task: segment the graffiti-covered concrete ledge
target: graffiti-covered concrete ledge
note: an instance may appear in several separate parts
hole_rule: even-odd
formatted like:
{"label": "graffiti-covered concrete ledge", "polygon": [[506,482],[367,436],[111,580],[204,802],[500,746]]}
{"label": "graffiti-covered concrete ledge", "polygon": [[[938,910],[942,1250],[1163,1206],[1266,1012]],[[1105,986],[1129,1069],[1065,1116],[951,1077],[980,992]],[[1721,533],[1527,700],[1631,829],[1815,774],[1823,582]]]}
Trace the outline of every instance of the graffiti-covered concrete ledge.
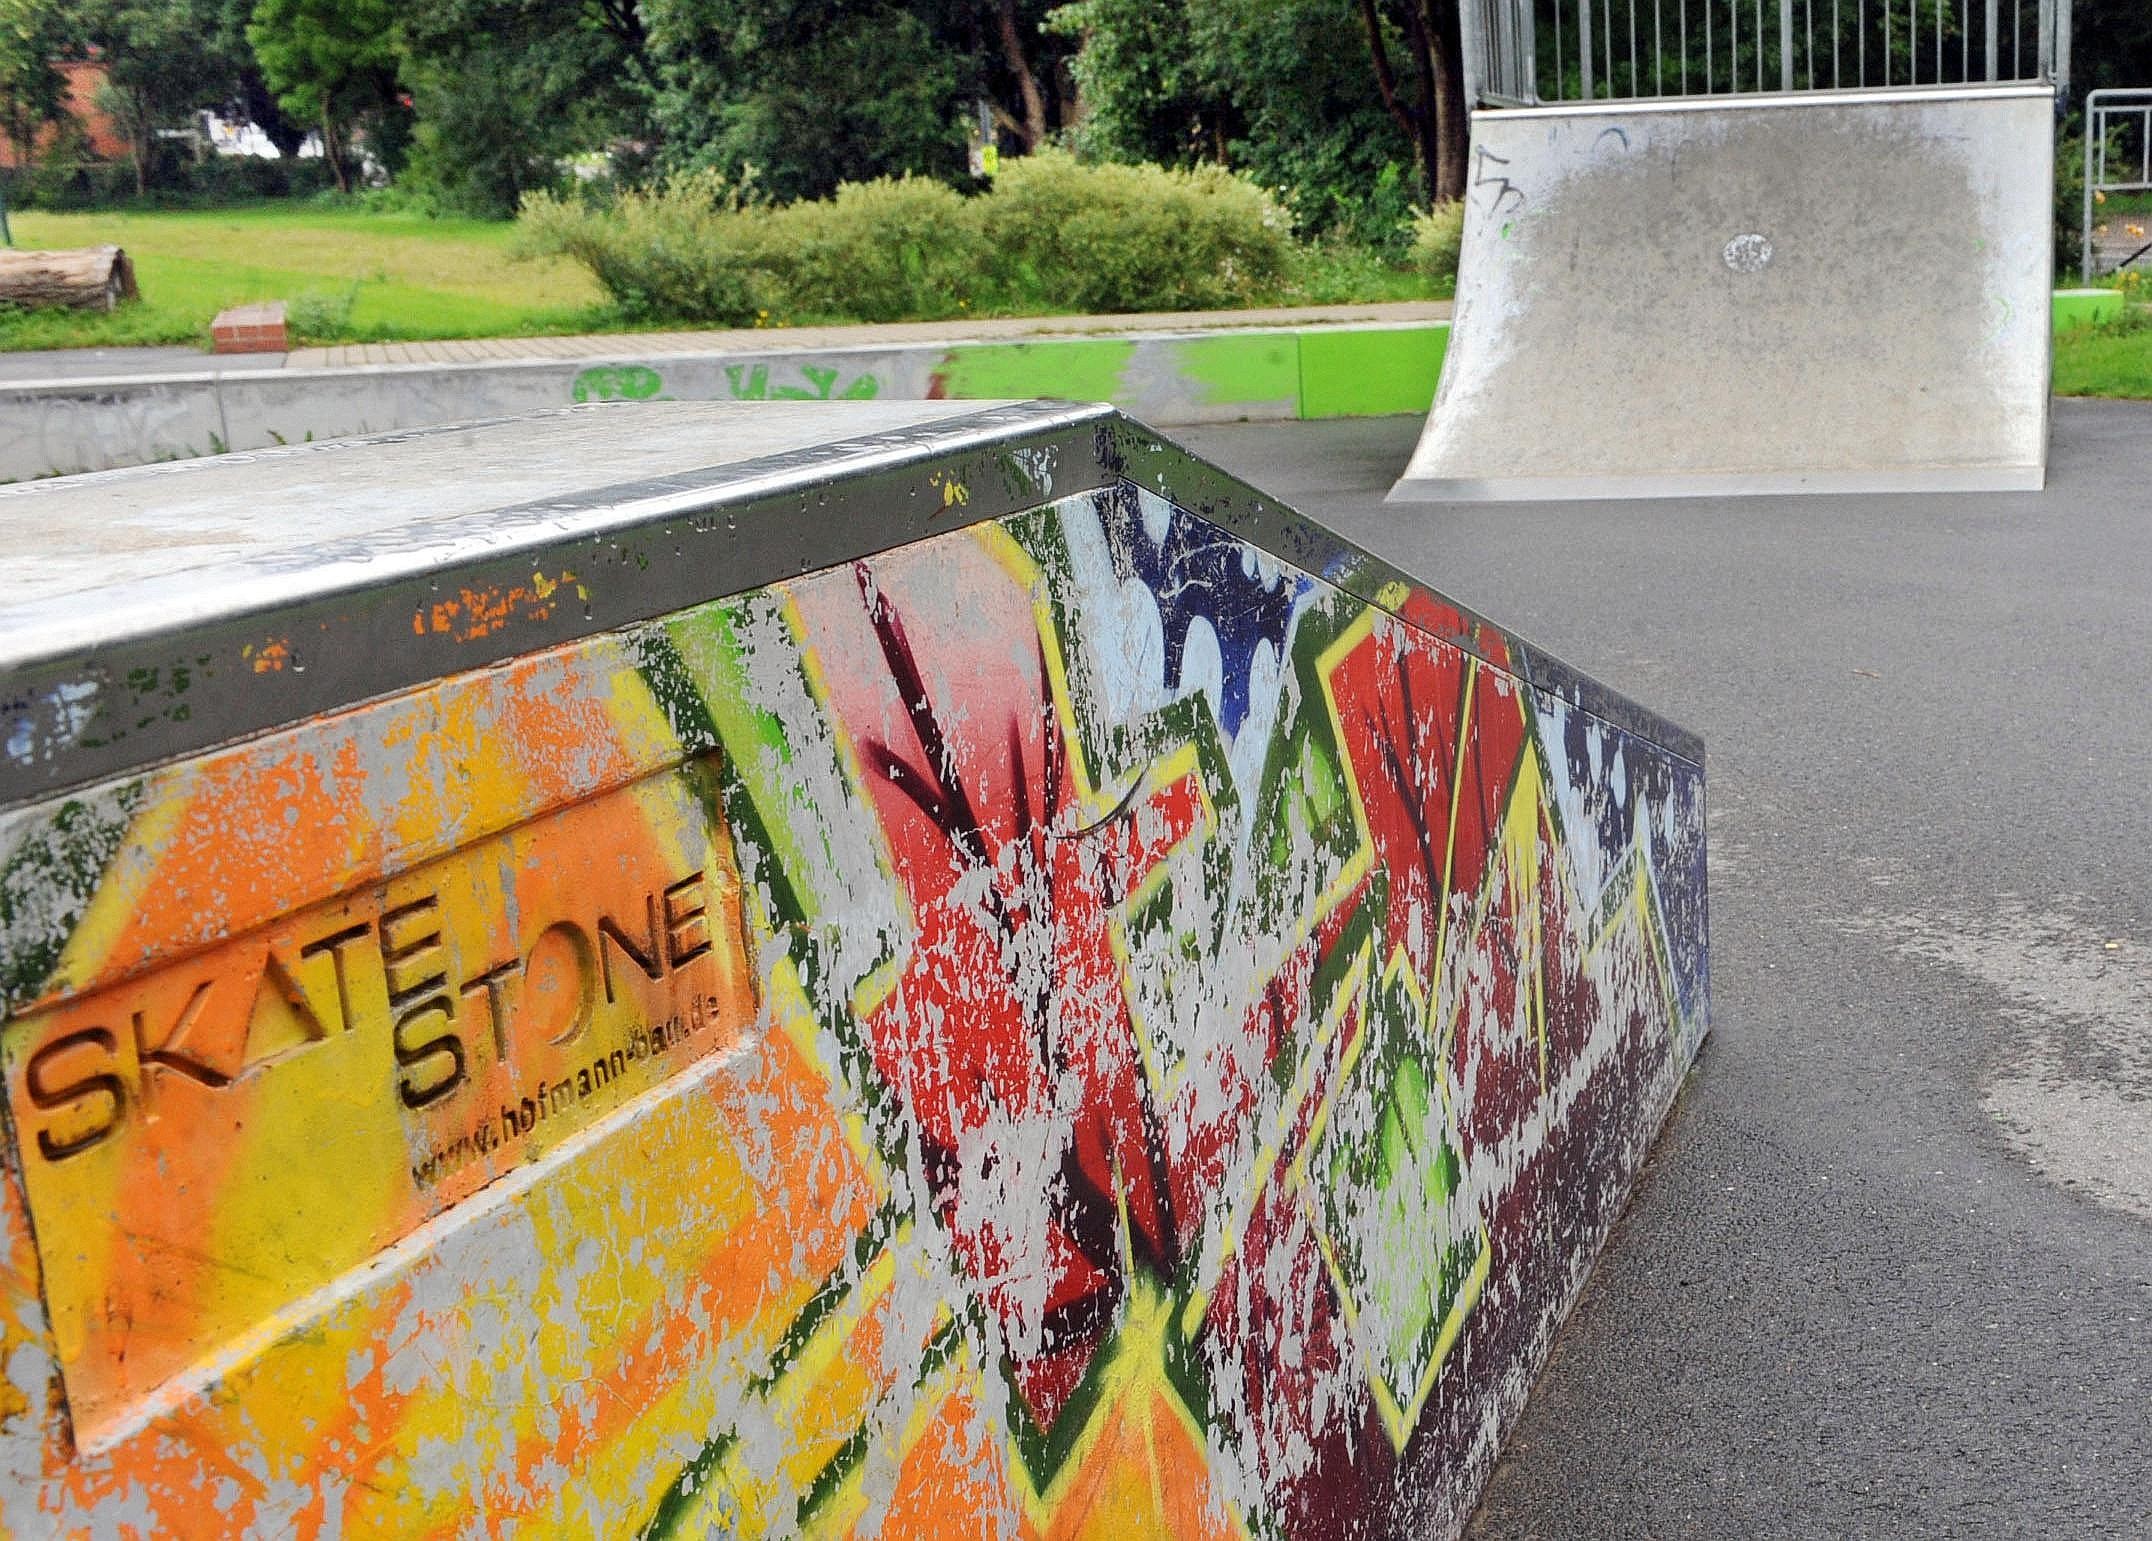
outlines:
{"label": "graffiti-covered concrete ledge", "polygon": [[0,1199],[0,1532],[276,1536],[458,1534],[504,1525],[561,1535],[1444,1536],[1458,1532],[1710,1023],[1703,762],[1698,740],[1109,409],[1070,404],[614,404],[0,488],[12,582],[0,597],[0,1061],[8,1109]]}

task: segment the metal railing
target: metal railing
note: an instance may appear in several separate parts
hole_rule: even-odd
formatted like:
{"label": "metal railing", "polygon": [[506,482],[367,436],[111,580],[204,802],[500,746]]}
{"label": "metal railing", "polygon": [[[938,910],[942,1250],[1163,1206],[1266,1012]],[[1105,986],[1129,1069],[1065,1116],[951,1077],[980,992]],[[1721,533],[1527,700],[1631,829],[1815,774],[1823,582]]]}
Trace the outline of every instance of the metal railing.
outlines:
{"label": "metal railing", "polygon": [[[2085,101],[2085,154],[2082,237],[2081,280],[2089,283],[2101,269],[2101,240],[2108,227],[2095,224],[2095,206],[2109,194],[2152,192],[2152,89],[2104,88],[2089,92]],[[2152,241],[2144,240],[2145,216],[2134,223],[2117,214],[2109,222],[2121,226],[2121,240],[2107,243],[2111,250],[2128,251],[2106,269],[2114,272],[2152,253]]]}
{"label": "metal railing", "polygon": [[1461,0],[1469,98],[1485,105],[1500,106],[1758,92],[1785,92],[2049,80],[2067,89],[2071,0],[1581,0]]}

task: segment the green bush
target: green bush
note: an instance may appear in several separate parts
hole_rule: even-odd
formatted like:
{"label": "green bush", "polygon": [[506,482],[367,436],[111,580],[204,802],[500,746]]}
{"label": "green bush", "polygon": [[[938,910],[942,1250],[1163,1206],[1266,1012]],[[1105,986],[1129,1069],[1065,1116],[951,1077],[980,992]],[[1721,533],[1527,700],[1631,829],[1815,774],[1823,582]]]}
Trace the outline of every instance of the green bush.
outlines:
{"label": "green bush", "polygon": [[64,212],[124,208],[213,208],[310,194],[329,184],[329,173],[322,161],[213,156],[198,164],[166,149],[158,158],[147,193],[138,195],[131,163],[49,155],[30,168],[0,171],[0,182],[11,208]]}
{"label": "green bush", "polygon": [[732,182],[713,171],[680,173],[649,189],[623,191],[608,204],[543,192],[526,196],[519,218],[522,249],[534,254],[563,254],[587,268],[623,312],[631,318],[732,326],[748,324],[777,297],[759,262],[759,221],[765,217],[752,201],[752,187]]}
{"label": "green bush", "polygon": [[1183,171],[1120,165],[1087,166],[1056,150],[1007,163],[987,193],[970,199],[932,180],[910,177],[841,185],[833,197],[770,208],[713,172],[684,174],[650,190],[620,192],[611,203],[539,193],[526,198],[520,221],[525,251],[564,254],[586,266],[621,309],[635,318],[725,325],[835,318],[876,321],[945,317],[988,309],[1108,311],[1211,308],[1257,300],[1290,276],[1296,252],[1284,211],[1250,181],[1212,166]]}
{"label": "green bush", "polygon": [[292,337],[308,342],[327,343],[347,340],[350,334],[350,320],[357,296],[359,286],[355,283],[338,290],[315,290],[304,293],[289,301],[286,310],[287,325]]}
{"label": "green bush", "polygon": [[2053,279],[2059,285],[2077,284],[2082,273],[2084,180],[2086,173],[2086,149],[2081,131],[2058,138],[2055,148],[2053,191]]}
{"label": "green bush", "polygon": [[1085,312],[1215,308],[1251,300],[1284,276],[1294,250],[1287,214],[1255,183],[1212,164],[1179,171],[1144,165],[1084,164],[1062,151],[1047,151],[1004,163],[991,191],[980,203],[983,233],[992,251],[992,273],[1002,291]]}
{"label": "green bush", "polygon": [[989,251],[978,214],[979,200],[967,200],[939,181],[911,176],[840,185],[832,199],[799,202],[770,211],[758,222],[758,265],[774,282],[778,308],[784,315],[843,315],[874,322],[937,318],[957,314],[975,302],[985,276]]}
{"label": "green bush", "polygon": [[1454,292],[1459,265],[1465,209],[1462,201],[1454,201],[1428,210],[1416,211],[1411,220],[1411,257],[1415,266],[1438,292],[1446,295]]}

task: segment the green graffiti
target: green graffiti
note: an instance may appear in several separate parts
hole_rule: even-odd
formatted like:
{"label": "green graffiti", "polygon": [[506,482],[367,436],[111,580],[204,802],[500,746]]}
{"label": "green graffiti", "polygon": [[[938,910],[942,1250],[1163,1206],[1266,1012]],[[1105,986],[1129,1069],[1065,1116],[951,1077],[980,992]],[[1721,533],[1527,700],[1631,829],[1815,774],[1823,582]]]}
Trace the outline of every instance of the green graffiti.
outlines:
{"label": "green graffiti", "polygon": [[879,378],[867,373],[859,374],[840,390],[835,387],[841,371],[836,368],[804,364],[799,366],[799,375],[808,383],[804,386],[781,385],[772,387],[769,381],[769,366],[763,362],[750,365],[726,365],[725,370],[732,397],[737,400],[867,400],[877,398],[880,388]]}
{"label": "green graffiti", "polygon": [[660,399],[659,394],[664,388],[663,377],[654,369],[639,365],[594,366],[583,370],[574,379],[571,395],[574,402]]}

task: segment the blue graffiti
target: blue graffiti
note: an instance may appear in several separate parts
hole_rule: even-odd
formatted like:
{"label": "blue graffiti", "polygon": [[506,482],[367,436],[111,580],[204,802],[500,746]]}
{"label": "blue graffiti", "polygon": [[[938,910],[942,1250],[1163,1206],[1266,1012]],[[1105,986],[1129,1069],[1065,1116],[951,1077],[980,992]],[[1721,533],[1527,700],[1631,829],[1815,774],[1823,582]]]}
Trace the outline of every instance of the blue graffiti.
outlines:
{"label": "blue graffiti", "polygon": [[1165,680],[1170,689],[1181,689],[1192,627],[1202,621],[1214,634],[1222,667],[1220,723],[1229,737],[1237,735],[1250,710],[1252,681],[1259,644],[1270,643],[1272,659],[1282,657],[1293,611],[1312,581],[1260,563],[1251,547],[1218,527],[1126,487],[1101,501],[1101,518],[1117,575],[1139,579],[1157,601],[1163,629]]}

